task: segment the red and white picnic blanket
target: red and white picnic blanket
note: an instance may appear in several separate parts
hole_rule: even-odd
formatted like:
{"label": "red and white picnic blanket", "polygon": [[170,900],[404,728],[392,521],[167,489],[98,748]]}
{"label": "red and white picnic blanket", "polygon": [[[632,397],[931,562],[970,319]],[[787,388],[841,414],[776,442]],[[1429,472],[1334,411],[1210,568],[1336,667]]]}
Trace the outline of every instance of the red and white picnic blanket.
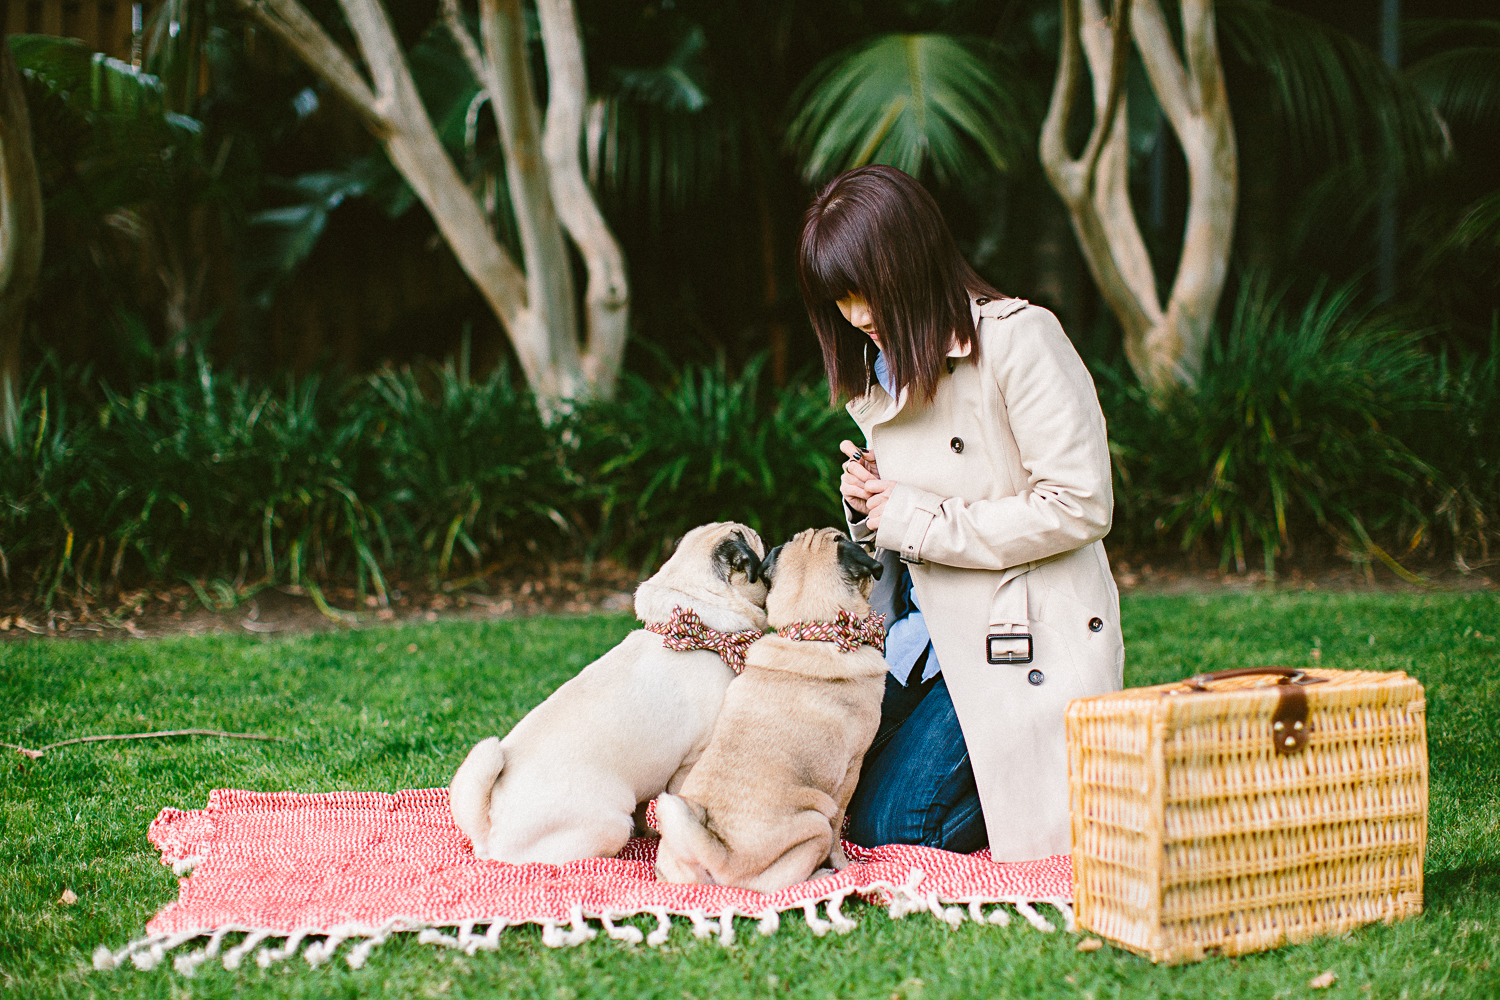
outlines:
{"label": "red and white picnic blanket", "polygon": [[[839,908],[850,894],[887,906],[892,917],[923,911],[956,925],[966,918],[1004,926],[1016,914],[1042,931],[1054,927],[1032,904],[1048,903],[1071,930],[1071,860],[1062,855],[1025,863],[995,863],[984,850],[970,856],[903,844],[867,849],[845,842],[851,863],[845,870],[768,895],[721,886],[679,885],[655,880],[655,839],[636,838],[615,858],[590,859],[559,865],[479,861],[450,816],[446,789],[313,794],[213,790],[203,811],[162,810],[149,829],[149,838],[182,879],[180,894],[148,923],[145,936],[116,951],[102,946],[94,956],[96,968],[157,966],[167,951],[204,936],[206,946],[176,957],[175,968],[189,975],[199,963],[219,957],[231,969],[253,953],[263,967],[298,952],[316,966],[353,938],[346,960],[357,968],[393,932],[418,932],[421,940],[468,950],[494,949],[505,927],[538,922],[549,946],[576,945],[601,933],[628,943],[661,944],[671,932],[673,914],[688,917],[697,936],[733,942],[735,917],[755,919],[762,934],[775,932],[781,911],[801,910],[814,932],[847,931],[855,925]],[[653,914],[659,923],[649,934],[619,920],[635,914]]]}

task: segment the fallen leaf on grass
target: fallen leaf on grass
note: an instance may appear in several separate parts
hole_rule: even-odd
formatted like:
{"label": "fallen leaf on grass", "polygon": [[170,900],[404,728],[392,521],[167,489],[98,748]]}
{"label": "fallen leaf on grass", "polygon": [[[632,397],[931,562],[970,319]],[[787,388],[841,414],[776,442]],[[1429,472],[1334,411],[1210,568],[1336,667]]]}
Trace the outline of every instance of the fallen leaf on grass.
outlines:
{"label": "fallen leaf on grass", "polygon": [[1337,975],[1332,970],[1328,970],[1310,980],[1308,986],[1313,989],[1325,989],[1331,987],[1337,979]]}
{"label": "fallen leaf on grass", "polygon": [[78,902],[79,898],[70,888],[65,888],[58,901],[60,904],[70,906]]}
{"label": "fallen leaf on grass", "polygon": [[1103,948],[1103,943],[1101,939],[1094,937],[1090,937],[1082,940],[1078,943],[1076,950],[1082,952],[1093,952]]}

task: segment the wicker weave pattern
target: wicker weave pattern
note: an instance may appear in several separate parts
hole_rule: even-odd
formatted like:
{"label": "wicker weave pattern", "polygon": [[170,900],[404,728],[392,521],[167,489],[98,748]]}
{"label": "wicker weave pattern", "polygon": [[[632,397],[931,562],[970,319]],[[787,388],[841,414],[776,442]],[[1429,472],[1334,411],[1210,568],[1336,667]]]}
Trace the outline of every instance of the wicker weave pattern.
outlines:
{"label": "wicker weave pattern", "polygon": [[1132,689],[1071,703],[1067,713],[1076,905],[1080,925],[1159,962],[1195,961],[1208,951],[1241,954],[1420,912],[1427,818],[1425,704],[1419,683],[1402,673],[1309,670],[1325,682],[1307,687],[1309,744],[1297,755],[1275,755],[1271,717],[1280,696],[1271,678],[1243,677],[1215,683],[1211,692],[1187,692],[1182,684]]}

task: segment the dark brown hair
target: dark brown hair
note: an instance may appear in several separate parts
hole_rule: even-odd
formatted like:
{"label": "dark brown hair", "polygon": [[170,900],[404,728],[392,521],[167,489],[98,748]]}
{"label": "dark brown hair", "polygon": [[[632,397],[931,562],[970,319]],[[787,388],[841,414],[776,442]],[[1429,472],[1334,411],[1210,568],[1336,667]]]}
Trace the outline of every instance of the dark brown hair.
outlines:
{"label": "dark brown hair", "polygon": [[832,400],[863,395],[871,386],[874,348],[868,337],[845,320],[836,303],[851,293],[863,295],[869,306],[897,392],[908,386],[923,403],[933,400],[952,338],[978,349],[970,304],[970,294],[1000,299],[1001,294],[976,274],[961,255],[934,199],[913,177],[891,166],[871,165],[840,174],[817,195],[806,213],[798,253],[798,272],[803,297],[822,349]]}

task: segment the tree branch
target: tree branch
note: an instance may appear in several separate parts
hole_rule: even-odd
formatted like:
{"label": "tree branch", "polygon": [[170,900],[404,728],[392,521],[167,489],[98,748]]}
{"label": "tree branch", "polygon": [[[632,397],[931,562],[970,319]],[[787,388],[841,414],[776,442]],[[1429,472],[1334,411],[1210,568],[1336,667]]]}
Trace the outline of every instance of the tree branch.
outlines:
{"label": "tree branch", "polygon": [[1085,164],[1085,185],[1093,187],[1101,154],[1118,118],[1123,99],[1130,44],[1130,32],[1129,13],[1132,0],[1116,0],[1112,18],[1111,64],[1107,98],[1102,113],[1096,114],[1096,121],[1087,146],[1081,158]]}
{"label": "tree branch", "polygon": [[1143,64],[1156,97],[1174,131],[1180,138],[1192,119],[1199,111],[1190,89],[1187,74],[1177,55],[1171,33],[1158,0],[1138,0],[1132,7],[1131,26]]}
{"label": "tree branch", "polygon": [[475,41],[466,26],[458,0],[442,0],[441,9],[445,23],[476,80],[492,98],[494,89],[490,68],[485,62]]}
{"label": "tree branch", "polygon": [[0,747],[10,748],[32,759],[38,759],[49,751],[63,746],[94,742],[163,738],[185,736],[210,736],[251,740],[287,742],[285,738],[258,734],[238,733],[204,729],[185,729],[181,730],[159,731],[142,733],[88,736],[64,740],[33,749],[7,743],[0,743]]}
{"label": "tree branch", "polygon": [[283,41],[301,60],[349,103],[378,138],[382,138],[390,131],[390,122],[379,105],[376,95],[347,54],[296,0],[236,0],[239,4]]}
{"label": "tree branch", "polygon": [[1076,199],[1079,195],[1073,188],[1081,186],[1081,180],[1072,176],[1075,172],[1068,169],[1074,162],[1067,148],[1067,134],[1082,73],[1082,53],[1079,38],[1079,0],[1062,0],[1062,19],[1059,61],[1047,114],[1042,125],[1039,147],[1040,158],[1052,182],[1066,201]]}
{"label": "tree branch", "polygon": [[479,0],[480,24],[485,64],[494,69],[491,93],[505,155],[508,186],[523,253],[529,309],[547,348],[551,370],[566,381],[551,390],[558,398],[573,399],[586,394],[588,386],[583,383],[571,268],[542,149],[540,114],[533,92],[520,0]]}
{"label": "tree branch", "polygon": [[585,64],[578,23],[572,0],[538,0],[537,7],[546,58],[549,96],[542,142],[548,166],[553,200],[562,223],[585,260],[589,280],[585,295],[587,349],[583,356],[584,372],[596,394],[610,396],[622,360],[628,331],[629,283],[623,252],[609,228],[584,177],[579,153],[587,101]]}
{"label": "tree branch", "polygon": [[44,246],[44,218],[40,179],[34,155],[28,108],[19,72],[8,42],[0,35],[0,443],[15,448],[20,433],[19,420],[20,351],[27,305],[34,291],[40,273]]}

